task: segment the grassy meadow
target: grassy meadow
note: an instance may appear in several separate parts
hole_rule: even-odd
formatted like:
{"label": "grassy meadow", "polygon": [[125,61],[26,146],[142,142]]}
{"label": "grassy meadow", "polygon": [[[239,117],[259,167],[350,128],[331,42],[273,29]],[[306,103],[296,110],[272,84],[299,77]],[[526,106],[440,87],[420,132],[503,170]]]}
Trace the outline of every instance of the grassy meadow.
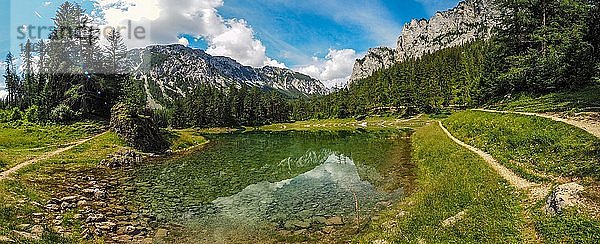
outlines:
{"label": "grassy meadow", "polygon": [[462,140],[489,153],[503,164],[527,179],[540,182],[544,182],[554,185],[567,182],[576,181],[585,186],[586,190],[582,194],[586,203],[586,207],[571,208],[557,215],[547,215],[542,208],[545,203],[545,199],[526,207],[525,211],[531,220],[540,240],[545,243],[600,243],[600,219],[596,208],[599,198],[598,186],[600,157],[600,140],[586,132],[575,127],[548,119],[531,116],[491,113],[475,111],[465,111],[451,115],[444,123],[453,135]]}
{"label": "grassy meadow", "polygon": [[560,92],[543,95],[519,94],[513,97],[491,103],[489,107],[493,109],[510,111],[531,112],[573,112],[596,111],[600,111],[600,85],[579,90],[567,91]]}
{"label": "grassy meadow", "polygon": [[41,125],[26,123],[0,123],[0,171],[3,171],[17,164],[34,158],[48,152],[53,151],[59,148],[68,146],[71,143],[91,136],[101,131],[103,125],[96,123],[78,123],[66,126],[56,125]]}
{"label": "grassy meadow", "polygon": [[[356,241],[362,243],[384,243],[383,240],[395,243],[516,243],[532,238],[524,230],[523,209],[520,204],[523,195],[505,181],[477,155],[451,141],[435,123],[416,130],[412,138],[413,148],[413,159],[418,168],[415,193],[382,213],[380,217],[375,219]],[[454,223],[443,225],[445,220],[461,213],[465,214]]]}
{"label": "grassy meadow", "polygon": [[600,177],[600,140],[585,131],[566,124],[539,117],[510,114],[499,114],[475,111],[465,111],[454,114],[444,121],[444,125],[459,139],[469,144],[487,152],[506,166],[527,179],[538,182],[547,181],[549,177]]}

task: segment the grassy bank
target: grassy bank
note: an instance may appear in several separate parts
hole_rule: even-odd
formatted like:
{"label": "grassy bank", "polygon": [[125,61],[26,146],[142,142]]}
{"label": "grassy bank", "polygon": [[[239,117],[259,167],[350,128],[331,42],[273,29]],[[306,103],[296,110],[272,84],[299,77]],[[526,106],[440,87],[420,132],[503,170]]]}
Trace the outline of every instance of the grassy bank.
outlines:
{"label": "grassy bank", "polygon": [[91,136],[101,130],[101,124],[78,123],[66,126],[55,125],[18,124],[0,123],[0,171],[3,171],[15,165],[56,149],[67,145],[78,140]]}
{"label": "grassy bank", "polygon": [[[523,234],[524,224],[520,204],[522,195],[513,188],[499,176],[481,158],[451,141],[436,124],[432,124],[417,130],[413,136],[413,158],[418,167],[416,192],[384,213],[372,223],[357,241],[366,242],[381,240],[396,242],[453,243],[484,243],[515,243],[531,238]],[[465,215],[454,223],[443,226],[443,221],[464,211]]]}
{"label": "grassy bank", "polygon": [[527,179],[535,181],[543,181],[546,175],[573,177],[600,177],[600,140],[580,129],[566,124],[539,117],[510,114],[501,114],[473,111],[465,111],[454,114],[443,122],[453,135],[465,142],[489,153],[503,164]]}
{"label": "grassy bank", "polygon": [[426,116],[422,117],[412,118],[414,119],[400,119],[392,117],[369,117],[364,120],[357,120],[353,118],[345,119],[332,119],[318,120],[300,121],[292,123],[286,123],[267,125],[256,128],[246,128],[249,130],[276,131],[338,131],[363,129],[366,130],[377,130],[389,128],[417,128],[423,126],[427,121]]}
{"label": "grassy bank", "polygon": [[78,176],[89,174],[94,177],[107,173],[95,166],[108,155],[117,151],[124,147],[124,143],[114,133],[110,132],[45,161],[41,161],[24,168],[9,179],[0,182],[0,220],[0,236],[4,236],[21,243],[64,243],[79,242],[80,222],[68,218],[73,214],[65,214],[62,226],[74,235],[64,238],[49,226],[44,225],[44,231],[39,240],[28,239],[18,235],[15,231],[27,231],[26,229],[32,227],[21,227],[25,225],[33,226],[38,224],[34,217],[34,213],[45,213],[43,205],[58,192],[65,191],[74,185],[80,183],[72,181]]}
{"label": "grassy bank", "polygon": [[[473,111],[466,111],[454,114],[444,122],[453,135],[462,140],[489,153],[502,163],[528,179],[540,181],[551,181],[561,177],[579,177],[571,180],[579,180],[586,188],[583,194],[587,205],[597,205],[599,192],[597,190],[600,161],[600,140],[584,131],[566,124],[538,117],[509,114],[502,114]],[[526,210],[539,237],[544,243],[600,243],[600,223],[597,218],[597,210],[586,208],[573,208],[556,215],[549,215],[544,212],[542,207],[545,203],[545,199],[533,205],[527,206]],[[544,179],[544,175],[554,175]]]}
{"label": "grassy bank", "polygon": [[524,94],[517,95],[514,97],[493,103],[489,107],[494,109],[510,111],[533,112],[568,112],[591,111],[600,111],[600,86],[596,86],[578,90],[555,93],[540,96]]}
{"label": "grassy bank", "polygon": [[177,130],[169,131],[167,135],[168,140],[171,142],[171,151],[176,152],[191,149],[201,145],[209,141],[202,136],[199,131],[188,129],[186,130]]}

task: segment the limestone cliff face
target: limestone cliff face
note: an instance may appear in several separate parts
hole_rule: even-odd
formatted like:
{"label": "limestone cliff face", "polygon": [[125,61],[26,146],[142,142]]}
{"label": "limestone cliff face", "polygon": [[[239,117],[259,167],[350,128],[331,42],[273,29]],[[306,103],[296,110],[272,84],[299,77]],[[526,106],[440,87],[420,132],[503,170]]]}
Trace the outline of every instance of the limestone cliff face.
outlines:
{"label": "limestone cliff face", "polygon": [[356,61],[354,65],[353,72],[351,77],[351,81],[353,81],[364,78],[369,77],[373,73],[378,70],[387,68],[394,64],[398,59],[396,50],[391,48],[385,47],[379,47],[370,49],[365,57]]}
{"label": "limestone cliff face", "polygon": [[378,70],[389,67],[396,62],[400,62],[412,58],[418,58],[426,54],[431,53],[446,48],[457,46],[480,39],[488,39],[491,35],[491,30],[497,25],[496,18],[498,12],[492,5],[491,0],[466,0],[459,3],[458,6],[448,11],[436,13],[430,20],[413,20],[405,25],[399,38],[395,49],[385,48],[386,47],[370,49],[366,56],[356,61],[350,82],[365,78],[369,76]]}

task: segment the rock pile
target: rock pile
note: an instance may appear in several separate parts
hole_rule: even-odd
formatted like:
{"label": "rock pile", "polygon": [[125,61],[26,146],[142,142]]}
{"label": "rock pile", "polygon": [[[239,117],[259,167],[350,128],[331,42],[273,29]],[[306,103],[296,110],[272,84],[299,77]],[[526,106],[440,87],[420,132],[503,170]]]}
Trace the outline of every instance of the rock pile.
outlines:
{"label": "rock pile", "polygon": [[108,158],[101,161],[100,165],[107,167],[111,169],[129,169],[133,168],[143,162],[143,156],[137,153],[133,150],[127,149],[123,149],[114,154],[109,155]]}
{"label": "rock pile", "polygon": [[[83,229],[82,237],[89,240],[95,237],[102,237],[109,242],[125,242],[152,243],[152,238],[155,234],[158,224],[154,216],[143,213],[119,201],[118,186],[120,179],[105,179],[97,181],[90,177],[78,177],[77,182],[86,182],[84,186],[75,185],[67,191],[63,191],[56,194],[64,196],[52,198],[44,207],[46,213],[37,213],[33,215],[37,223],[49,226],[55,232],[67,236],[71,235],[70,230],[63,228],[65,221],[69,222],[78,221],[82,223],[78,228]],[[34,231],[24,232],[19,236],[30,234],[26,239],[35,239]]]}

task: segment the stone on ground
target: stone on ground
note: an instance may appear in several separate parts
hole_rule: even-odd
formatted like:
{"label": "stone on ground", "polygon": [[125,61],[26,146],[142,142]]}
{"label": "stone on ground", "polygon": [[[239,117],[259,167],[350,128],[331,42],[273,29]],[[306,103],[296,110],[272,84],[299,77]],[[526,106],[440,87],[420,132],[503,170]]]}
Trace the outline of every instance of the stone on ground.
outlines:
{"label": "stone on ground", "polygon": [[579,194],[585,188],[577,183],[573,182],[557,186],[547,200],[544,210],[550,214],[554,214],[562,212],[565,208],[578,206],[582,203]]}

